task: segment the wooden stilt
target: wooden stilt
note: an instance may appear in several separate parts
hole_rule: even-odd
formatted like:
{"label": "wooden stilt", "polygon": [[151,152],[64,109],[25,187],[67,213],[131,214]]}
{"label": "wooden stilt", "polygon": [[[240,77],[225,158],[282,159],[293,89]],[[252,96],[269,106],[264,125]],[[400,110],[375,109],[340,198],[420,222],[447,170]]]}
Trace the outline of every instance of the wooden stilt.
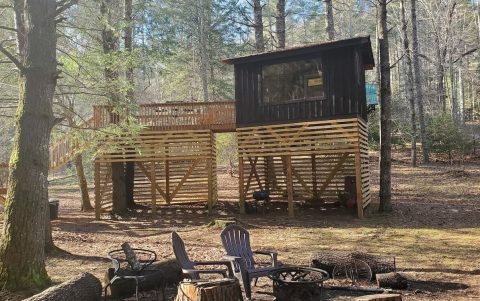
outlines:
{"label": "wooden stilt", "polygon": [[244,159],[241,157],[239,157],[239,199],[240,213],[244,214],[245,212],[245,200],[244,181]]}
{"label": "wooden stilt", "polygon": [[101,211],[101,204],[100,185],[101,187],[100,178],[100,163],[95,161],[94,166],[94,183],[95,189],[94,187],[95,193],[95,217],[98,221],[100,219]]}
{"label": "wooden stilt", "polygon": [[312,156],[311,154],[311,159],[312,177],[312,185],[313,195],[313,199],[316,200],[318,199],[318,190],[317,175],[316,156],[314,153]]}
{"label": "wooden stilt", "polygon": [[152,161],[151,164],[151,174],[150,178],[151,182],[151,194],[152,210],[152,214],[156,214],[156,168],[155,161]]}
{"label": "wooden stilt", "polygon": [[212,159],[213,158],[209,158],[207,161],[208,184],[208,213],[211,214],[212,214],[213,210],[213,206],[214,200],[213,201],[214,193],[213,173],[212,166],[213,168]]}
{"label": "wooden stilt", "polygon": [[355,152],[355,168],[356,190],[356,196],[357,210],[357,214],[359,218],[363,218],[363,205],[362,184],[361,163],[360,150],[359,150]]}
{"label": "wooden stilt", "polygon": [[167,204],[170,204],[171,200],[170,185],[170,167],[169,160],[166,160],[165,163],[165,200]]}
{"label": "wooden stilt", "polygon": [[292,174],[291,157],[292,156],[289,155],[285,156],[286,174],[287,185],[288,203],[288,211],[289,217],[294,217],[294,213],[293,194],[293,178]]}

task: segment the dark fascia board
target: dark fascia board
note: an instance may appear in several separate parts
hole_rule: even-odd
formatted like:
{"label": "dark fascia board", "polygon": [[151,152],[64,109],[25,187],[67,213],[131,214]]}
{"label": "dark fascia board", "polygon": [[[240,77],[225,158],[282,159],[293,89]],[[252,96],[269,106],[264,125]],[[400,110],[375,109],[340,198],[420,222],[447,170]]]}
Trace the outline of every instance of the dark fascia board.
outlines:
{"label": "dark fascia board", "polygon": [[316,44],[273,51],[233,58],[230,58],[223,60],[224,63],[238,65],[236,64],[255,63],[279,59],[286,59],[298,56],[312,54],[316,53],[340,48],[360,46],[363,52],[364,62],[366,69],[372,69],[375,64],[369,35],[364,37],[358,37],[349,39],[332,41]]}

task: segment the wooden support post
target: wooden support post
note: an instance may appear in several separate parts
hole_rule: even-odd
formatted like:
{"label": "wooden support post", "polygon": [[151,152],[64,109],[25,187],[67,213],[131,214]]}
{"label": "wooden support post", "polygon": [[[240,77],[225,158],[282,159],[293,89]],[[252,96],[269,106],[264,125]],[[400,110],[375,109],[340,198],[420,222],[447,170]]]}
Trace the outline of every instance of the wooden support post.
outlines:
{"label": "wooden support post", "polygon": [[245,201],[244,182],[244,158],[239,156],[239,199],[240,213],[244,214],[245,212]]}
{"label": "wooden support post", "polygon": [[98,221],[100,219],[101,211],[101,204],[100,185],[101,185],[100,180],[100,163],[96,161],[95,160],[94,167],[94,181],[95,201],[95,217]]}
{"label": "wooden support post", "polygon": [[211,214],[212,214],[213,210],[213,205],[214,201],[213,198],[214,194],[213,189],[214,191],[213,174],[212,166],[213,168],[212,159],[211,157],[207,159],[207,163],[208,183],[208,213]]}
{"label": "wooden support post", "polygon": [[156,214],[156,168],[155,161],[152,161],[151,164],[151,190],[152,214]]}
{"label": "wooden support post", "polygon": [[363,203],[362,184],[361,163],[361,159],[360,152],[359,148],[355,153],[355,167],[356,189],[356,196],[357,210],[357,214],[359,218],[363,218]]}
{"label": "wooden support post", "polygon": [[293,192],[293,178],[292,174],[291,157],[292,156],[289,155],[285,156],[286,174],[287,187],[288,201],[288,211],[289,217],[294,217],[294,213]]}
{"label": "wooden support post", "polygon": [[171,200],[170,185],[170,173],[169,160],[165,160],[165,196],[165,200],[167,204],[170,204]]}
{"label": "wooden support post", "polygon": [[265,191],[270,191],[270,185],[269,172],[270,174],[269,168],[268,157],[266,156],[264,157],[264,161],[263,163],[265,172],[264,173],[265,176],[264,181]]}
{"label": "wooden support post", "polygon": [[317,173],[316,156],[314,153],[312,156],[311,154],[311,159],[312,177],[312,181],[313,199],[316,200],[318,199],[318,192]]}

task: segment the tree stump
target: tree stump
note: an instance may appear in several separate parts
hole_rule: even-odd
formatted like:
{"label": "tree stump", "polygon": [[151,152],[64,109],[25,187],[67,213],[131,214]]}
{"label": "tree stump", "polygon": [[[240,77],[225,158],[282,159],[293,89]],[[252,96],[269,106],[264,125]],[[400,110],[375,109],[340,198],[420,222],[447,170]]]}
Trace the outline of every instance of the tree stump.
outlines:
{"label": "tree stump", "polygon": [[390,273],[378,274],[376,276],[377,281],[377,285],[382,288],[401,289],[407,289],[408,285],[408,282],[406,278],[402,275],[398,273],[394,272]]}
{"label": "tree stump", "polygon": [[223,280],[209,281],[201,281],[183,282],[178,285],[178,292],[175,301],[238,301],[242,299],[240,286],[237,279],[221,279]]}
{"label": "tree stump", "polygon": [[42,292],[27,299],[24,301],[95,301],[100,300],[102,292],[102,286],[100,280],[91,274],[89,273],[82,273],[74,278],[61,284],[52,287]]}
{"label": "tree stump", "polygon": [[356,298],[355,301],[402,301],[402,299],[401,295],[397,294],[377,294],[373,295],[369,295]]}

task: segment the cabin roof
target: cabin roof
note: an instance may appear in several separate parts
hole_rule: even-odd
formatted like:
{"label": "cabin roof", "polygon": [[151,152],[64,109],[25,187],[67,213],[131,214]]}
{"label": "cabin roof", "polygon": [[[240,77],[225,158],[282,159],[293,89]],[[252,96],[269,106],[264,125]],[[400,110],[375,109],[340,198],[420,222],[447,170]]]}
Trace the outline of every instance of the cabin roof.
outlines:
{"label": "cabin roof", "polygon": [[252,63],[277,59],[287,59],[303,55],[307,55],[330,50],[347,47],[358,46],[362,47],[365,69],[371,69],[375,66],[372,49],[371,47],[370,36],[365,36],[363,37],[359,37],[348,39],[331,41],[302,46],[288,48],[284,49],[261,53],[254,54],[232,58],[228,58],[223,61],[224,63],[238,65],[236,64]]}

